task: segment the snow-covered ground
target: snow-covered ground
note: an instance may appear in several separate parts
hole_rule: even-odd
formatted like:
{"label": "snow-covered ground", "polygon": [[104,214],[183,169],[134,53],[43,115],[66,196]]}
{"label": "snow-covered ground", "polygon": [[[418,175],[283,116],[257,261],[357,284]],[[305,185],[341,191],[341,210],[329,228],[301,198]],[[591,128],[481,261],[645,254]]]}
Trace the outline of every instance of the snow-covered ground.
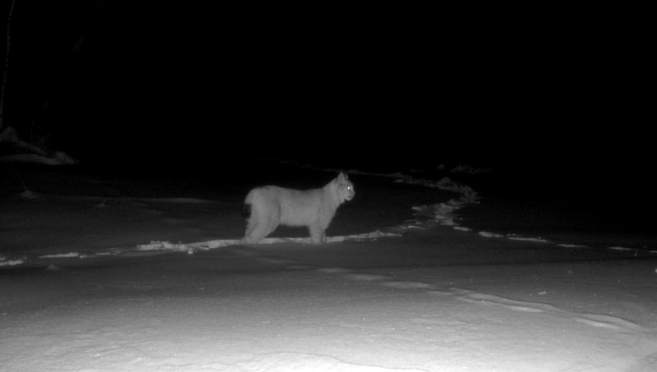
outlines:
{"label": "snow-covered ground", "polygon": [[[238,209],[251,180],[210,191],[201,187],[172,186],[166,182],[96,177],[87,175],[24,171],[21,176],[31,193],[6,192],[2,198],[0,239],[3,265],[0,269],[0,371],[522,371],[657,371],[657,259],[651,248],[639,251],[615,243],[599,247],[544,237],[471,228],[453,215],[466,203],[477,201],[476,194],[458,182],[422,181],[419,177],[370,175],[351,171],[357,198],[341,207],[328,233],[333,242],[321,246],[303,245],[304,229],[280,229],[264,245],[236,246],[245,226]],[[314,178],[321,184],[322,172],[302,170]]]}

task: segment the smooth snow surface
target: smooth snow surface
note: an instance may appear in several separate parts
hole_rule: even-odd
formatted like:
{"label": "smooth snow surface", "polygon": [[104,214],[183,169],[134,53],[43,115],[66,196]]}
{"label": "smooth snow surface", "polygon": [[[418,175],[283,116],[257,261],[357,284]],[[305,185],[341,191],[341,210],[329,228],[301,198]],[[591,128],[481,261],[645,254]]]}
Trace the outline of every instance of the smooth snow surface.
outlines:
{"label": "smooth snow surface", "polygon": [[654,261],[620,260],[609,255],[590,262],[591,254],[572,249],[562,262],[540,263],[558,255],[532,243],[487,239],[445,227],[396,238],[310,247],[287,243],[218,249],[190,255],[175,253],[151,256],[116,258],[84,265],[27,271],[15,270],[4,272],[1,289],[3,295],[0,353],[3,371],[285,371],[295,370],[382,371],[408,370],[433,371],[652,371],[657,353],[657,327]]}

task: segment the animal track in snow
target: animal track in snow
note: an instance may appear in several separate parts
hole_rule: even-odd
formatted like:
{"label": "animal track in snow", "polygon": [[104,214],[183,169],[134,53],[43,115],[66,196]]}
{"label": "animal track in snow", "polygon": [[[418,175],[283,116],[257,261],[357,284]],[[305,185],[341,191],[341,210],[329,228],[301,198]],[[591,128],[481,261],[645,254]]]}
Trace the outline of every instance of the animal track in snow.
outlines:
{"label": "animal track in snow", "polygon": [[297,262],[296,261],[288,259],[283,258],[269,257],[260,257],[259,259],[262,261],[273,264],[288,265],[294,264]]}
{"label": "animal track in snow", "polygon": [[307,270],[316,269],[316,266],[300,264],[291,264],[286,267],[293,270]]}
{"label": "animal track in snow", "polygon": [[627,320],[620,318],[606,315],[596,314],[581,314],[573,319],[576,321],[596,327],[608,328],[616,330],[628,330],[636,332],[641,332],[646,330],[637,324]]}
{"label": "animal track in snow", "polygon": [[364,281],[374,281],[383,280],[389,278],[389,277],[385,275],[371,274],[364,274],[355,273],[346,275],[348,279]]}
{"label": "animal track in snow", "polygon": [[388,281],[381,284],[390,287],[402,289],[427,289],[434,287],[430,284],[421,282],[409,281]]}
{"label": "animal track in snow", "polygon": [[595,327],[606,328],[614,330],[638,332],[646,332],[648,330],[633,322],[617,317],[607,315],[595,314],[583,314],[573,313],[548,304],[537,302],[518,301],[498,296],[479,293],[471,291],[458,289],[453,289],[452,292],[464,301],[474,303],[482,303],[502,306],[511,310],[534,313],[547,313],[557,315],[565,315],[577,322]]}
{"label": "animal track in snow", "polygon": [[563,311],[549,304],[534,302],[529,302],[513,300],[498,296],[485,294],[469,291],[460,290],[461,292],[459,297],[463,300],[469,302],[475,302],[488,303],[502,306],[513,310],[537,313],[547,311],[554,311],[558,312]]}
{"label": "animal track in snow", "polygon": [[306,353],[279,352],[261,355],[258,355],[246,361],[240,362],[231,366],[225,370],[226,372],[251,371],[291,371],[344,372],[403,372],[421,372],[421,370],[413,369],[400,369],[358,364],[352,363],[328,356]]}
{"label": "animal track in snow", "polygon": [[326,274],[341,274],[348,273],[352,272],[352,270],[344,268],[334,267],[328,267],[324,268],[320,268],[315,271],[321,273]]}
{"label": "animal track in snow", "polygon": [[[553,315],[565,315],[579,323],[599,328],[605,328],[618,331],[644,332],[649,331],[635,323],[621,318],[598,314],[579,314],[570,312],[549,304],[539,302],[519,301],[499,296],[481,293],[463,289],[453,288],[446,290],[437,290],[432,284],[416,281],[406,281],[402,280],[396,281],[388,280],[390,276],[378,274],[360,273],[350,269],[338,267],[318,267],[302,264],[290,259],[271,257],[257,257],[262,261],[270,263],[283,265],[290,269],[297,270],[312,270],[317,273],[324,274],[343,274],[345,279],[360,281],[378,282],[384,286],[399,289],[426,289],[430,294],[445,296],[454,296],[463,301],[475,304],[484,304],[500,306],[510,310],[529,313],[545,313]],[[258,256],[255,252],[242,251],[237,254],[248,256]]]}

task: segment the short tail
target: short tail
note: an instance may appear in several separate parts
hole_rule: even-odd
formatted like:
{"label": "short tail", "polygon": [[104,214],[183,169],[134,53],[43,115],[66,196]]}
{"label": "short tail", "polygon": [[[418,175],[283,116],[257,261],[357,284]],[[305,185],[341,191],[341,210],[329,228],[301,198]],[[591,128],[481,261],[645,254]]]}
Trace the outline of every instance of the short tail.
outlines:
{"label": "short tail", "polygon": [[252,213],[252,205],[253,199],[257,189],[252,189],[248,194],[245,200],[243,205],[242,214],[244,218],[249,219]]}
{"label": "short tail", "polygon": [[251,215],[251,213],[252,205],[249,203],[244,203],[243,205],[242,214],[244,218],[249,219]]}

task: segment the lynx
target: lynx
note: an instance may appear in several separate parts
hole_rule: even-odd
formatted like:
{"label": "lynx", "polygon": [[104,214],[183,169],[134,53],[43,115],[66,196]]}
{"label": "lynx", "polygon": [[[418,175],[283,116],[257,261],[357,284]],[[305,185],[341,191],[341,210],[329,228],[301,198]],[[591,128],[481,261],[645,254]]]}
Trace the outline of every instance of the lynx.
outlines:
{"label": "lynx", "polygon": [[266,186],[252,189],[246,197],[243,212],[248,221],[245,235],[243,239],[243,244],[255,244],[274,231],[280,224],[290,226],[308,226],[312,244],[320,244],[326,241],[325,232],[335,214],[337,209],[342,203],[353,199],[355,195],[354,187],[345,174],[341,172],[337,177],[322,188],[306,190],[299,190],[284,188],[276,186]]}

